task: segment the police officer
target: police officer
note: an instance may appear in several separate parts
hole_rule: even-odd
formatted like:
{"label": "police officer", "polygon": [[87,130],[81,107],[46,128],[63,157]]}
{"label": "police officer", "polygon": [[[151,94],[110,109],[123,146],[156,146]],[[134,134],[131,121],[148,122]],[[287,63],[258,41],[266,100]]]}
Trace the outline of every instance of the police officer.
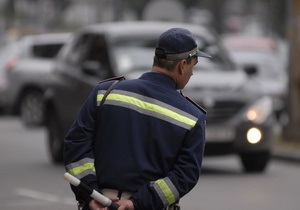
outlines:
{"label": "police officer", "polygon": [[[176,203],[196,185],[200,173],[205,143],[205,111],[182,95],[177,90],[183,89],[188,82],[193,73],[193,69],[198,61],[198,57],[210,58],[210,56],[197,50],[197,44],[191,32],[182,28],[173,28],[162,33],[158,40],[151,72],[144,73],[140,78],[132,80],[124,80],[118,83],[107,97],[103,105],[98,127],[96,127],[98,107],[106,91],[114,81],[102,82],[94,89],[81,108],[74,123],[65,138],[64,160],[66,171],[78,178],[92,188],[104,194],[120,205],[119,209],[138,210],[161,210],[165,208],[173,208]],[[80,205],[85,209],[95,210],[105,208],[103,206],[79,190],[71,186]]]}

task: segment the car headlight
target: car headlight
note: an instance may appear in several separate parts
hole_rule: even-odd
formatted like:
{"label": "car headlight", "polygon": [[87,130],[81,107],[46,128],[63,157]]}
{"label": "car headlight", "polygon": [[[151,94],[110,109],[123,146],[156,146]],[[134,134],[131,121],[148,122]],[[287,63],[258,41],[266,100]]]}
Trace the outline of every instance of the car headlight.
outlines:
{"label": "car headlight", "polygon": [[247,120],[257,124],[261,124],[262,123],[269,117],[272,112],[273,107],[272,106],[272,99],[269,97],[265,97],[257,101],[251,106],[250,106],[246,112],[246,118]]}
{"label": "car headlight", "polygon": [[252,144],[256,144],[261,141],[262,137],[262,131],[260,129],[254,127],[250,128],[247,132],[247,138],[248,142]]}

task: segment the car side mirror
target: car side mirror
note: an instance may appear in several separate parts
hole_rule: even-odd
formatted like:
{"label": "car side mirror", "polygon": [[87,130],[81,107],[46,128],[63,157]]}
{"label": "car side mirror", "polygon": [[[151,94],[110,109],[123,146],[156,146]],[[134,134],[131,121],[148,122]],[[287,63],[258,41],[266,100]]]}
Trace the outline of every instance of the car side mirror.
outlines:
{"label": "car side mirror", "polygon": [[86,61],[84,62],[83,62],[82,66],[82,70],[85,74],[93,76],[99,76],[100,70],[102,67],[101,63],[96,61]]}
{"label": "car side mirror", "polygon": [[257,66],[253,65],[246,65],[248,66],[244,66],[244,70],[248,76],[252,76],[256,75],[258,71]]}

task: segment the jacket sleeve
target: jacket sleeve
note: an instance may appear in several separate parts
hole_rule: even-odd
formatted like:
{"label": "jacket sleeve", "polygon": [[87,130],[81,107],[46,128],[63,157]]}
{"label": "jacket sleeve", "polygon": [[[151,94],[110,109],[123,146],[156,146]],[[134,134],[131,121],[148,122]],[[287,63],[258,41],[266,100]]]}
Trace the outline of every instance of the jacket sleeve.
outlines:
{"label": "jacket sleeve", "polygon": [[183,144],[180,150],[177,158],[175,162],[172,170],[166,176],[154,181],[148,183],[142,186],[131,198],[135,206],[135,210],[149,210],[160,209],[173,203],[179,201],[179,199],[189,192],[196,185],[198,181],[202,165],[202,159],[204,154],[205,140],[205,115],[202,115],[196,124],[194,128],[190,131]]}
{"label": "jacket sleeve", "polygon": [[[89,186],[94,189],[99,190],[97,185],[94,162],[94,157],[92,147],[94,136],[96,116],[97,116],[97,103],[96,99],[97,95],[97,87],[91,93],[85,102],[80,109],[74,122],[66,136],[64,140],[64,164],[66,171],[76,177]],[[76,188],[72,186],[71,187],[78,201],[85,201],[89,199],[89,195],[83,193]]]}

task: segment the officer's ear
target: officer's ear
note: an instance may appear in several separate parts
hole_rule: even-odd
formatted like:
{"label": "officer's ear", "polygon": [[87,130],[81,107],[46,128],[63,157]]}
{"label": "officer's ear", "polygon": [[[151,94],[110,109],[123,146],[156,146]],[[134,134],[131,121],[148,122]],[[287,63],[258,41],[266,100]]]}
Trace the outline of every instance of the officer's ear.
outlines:
{"label": "officer's ear", "polygon": [[176,66],[180,75],[184,74],[185,69],[187,64],[187,60],[185,59],[183,59],[179,61]]}

